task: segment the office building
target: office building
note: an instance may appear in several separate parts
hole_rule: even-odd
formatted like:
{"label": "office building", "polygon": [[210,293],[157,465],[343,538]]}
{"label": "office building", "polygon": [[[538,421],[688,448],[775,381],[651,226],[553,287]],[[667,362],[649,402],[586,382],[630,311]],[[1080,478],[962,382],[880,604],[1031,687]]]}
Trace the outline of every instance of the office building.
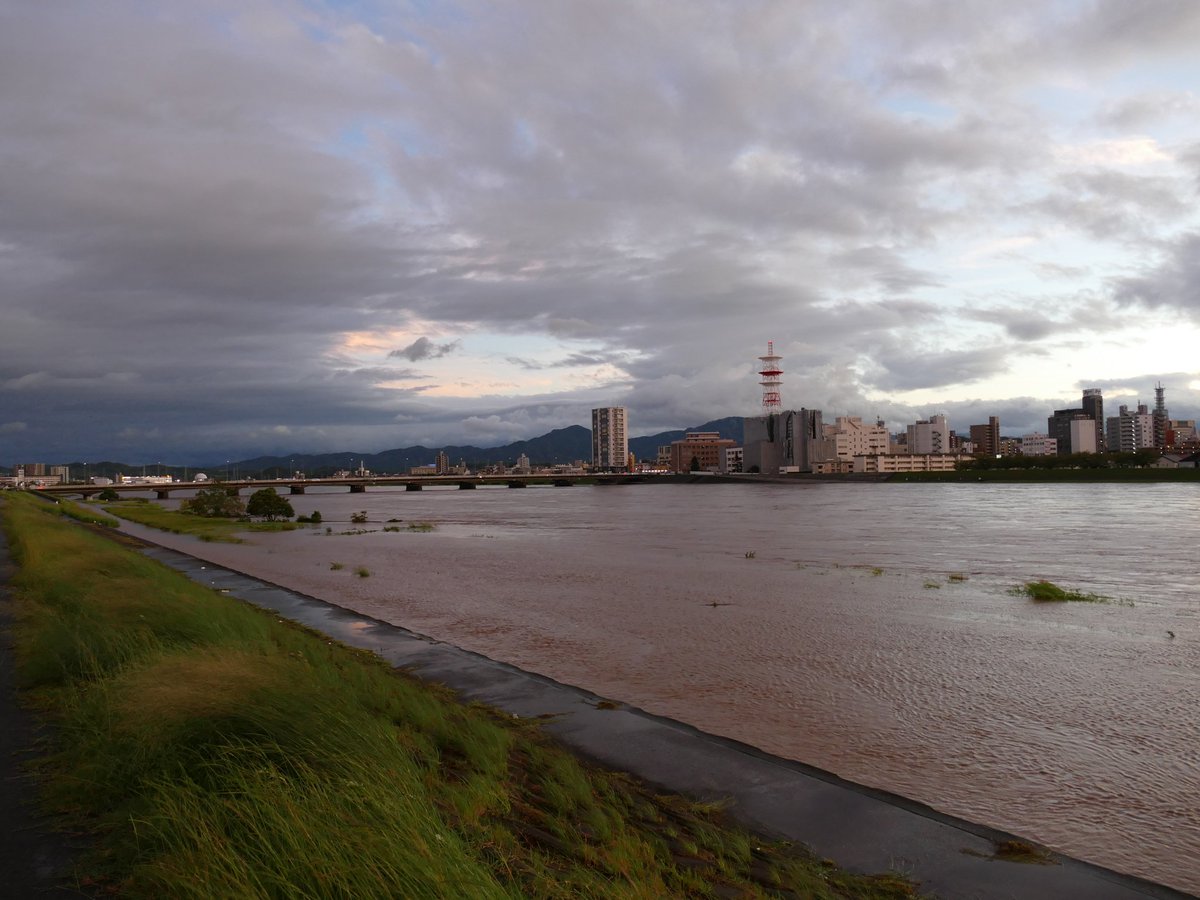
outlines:
{"label": "office building", "polygon": [[1083,408],[1069,408],[1055,411],[1047,420],[1047,434],[1057,442],[1057,451],[1059,455],[1067,455],[1075,453],[1098,453],[1098,447],[1094,421]]}
{"label": "office building", "polygon": [[819,452],[819,444],[824,435],[821,411],[803,409],[770,412],[744,419],[743,467],[746,472],[768,474],[811,471],[815,453]]}

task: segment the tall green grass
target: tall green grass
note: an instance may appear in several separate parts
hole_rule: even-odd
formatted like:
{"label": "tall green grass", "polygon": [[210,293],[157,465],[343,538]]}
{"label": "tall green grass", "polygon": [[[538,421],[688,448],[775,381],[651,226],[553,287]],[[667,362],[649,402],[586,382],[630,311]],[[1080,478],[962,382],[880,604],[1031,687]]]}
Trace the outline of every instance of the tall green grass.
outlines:
{"label": "tall green grass", "polygon": [[291,521],[257,522],[226,518],[200,516],[162,507],[146,501],[134,500],[105,505],[105,510],[125,519],[170,533],[194,535],[207,542],[243,543],[239,532],[289,531],[299,529],[301,525]]}
{"label": "tall green grass", "polygon": [[901,879],[851,877],[793,847],[765,842],[727,824],[719,810],[655,794],[627,776],[598,771],[561,749],[535,725],[455,702],[448,692],[400,675],[369,654],[357,652],[205,588],[137,554],[16,497],[3,505],[4,523],[18,561],[18,673],[21,685],[56,721],[57,748],[41,765],[46,802],[74,827],[93,831],[97,849],[85,862],[80,876],[131,897],[551,897],[774,896],[782,888],[814,898],[912,896],[912,886]]}

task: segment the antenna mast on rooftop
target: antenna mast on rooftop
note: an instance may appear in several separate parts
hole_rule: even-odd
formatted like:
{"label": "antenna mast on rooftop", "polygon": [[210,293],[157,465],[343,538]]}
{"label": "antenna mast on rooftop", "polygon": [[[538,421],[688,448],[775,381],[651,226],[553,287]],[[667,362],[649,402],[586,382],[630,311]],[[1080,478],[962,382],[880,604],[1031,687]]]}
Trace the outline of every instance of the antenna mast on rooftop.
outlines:
{"label": "antenna mast on rooftop", "polygon": [[782,409],[781,392],[783,370],[779,367],[782,357],[775,354],[773,348],[773,341],[768,341],[767,354],[758,358],[761,364],[759,372],[763,389],[762,405],[765,412],[771,413]]}

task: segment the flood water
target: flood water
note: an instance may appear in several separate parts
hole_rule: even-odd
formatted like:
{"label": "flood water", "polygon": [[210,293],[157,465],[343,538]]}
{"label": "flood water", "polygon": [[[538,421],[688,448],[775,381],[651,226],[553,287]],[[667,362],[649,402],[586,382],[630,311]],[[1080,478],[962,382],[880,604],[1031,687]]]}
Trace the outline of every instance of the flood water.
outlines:
{"label": "flood water", "polygon": [[[256,535],[245,545],[207,544],[154,531],[154,540],[513,664],[925,803],[940,810],[1033,838],[1072,855],[1193,892],[1200,892],[1200,624],[1196,539],[1200,532],[1200,490],[1190,485],[1112,485],[670,484],[557,488],[344,492],[310,491],[292,500],[298,514],[321,510],[324,526],[309,531]],[[1038,603],[1009,592],[1018,583],[1041,578],[1120,602]],[[433,531],[383,531],[388,519],[431,524]],[[370,522],[351,526],[350,514],[363,510]]]}

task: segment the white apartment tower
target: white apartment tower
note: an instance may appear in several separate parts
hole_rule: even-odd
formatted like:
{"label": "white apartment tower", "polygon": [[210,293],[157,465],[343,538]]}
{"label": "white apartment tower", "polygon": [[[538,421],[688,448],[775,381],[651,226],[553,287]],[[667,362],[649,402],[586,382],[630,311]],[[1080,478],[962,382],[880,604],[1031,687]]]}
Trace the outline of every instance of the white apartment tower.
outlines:
{"label": "white apartment tower", "polygon": [[627,414],[624,406],[592,409],[592,467],[599,471],[626,471],[628,467],[628,447]]}
{"label": "white apartment tower", "polygon": [[1110,451],[1129,452],[1155,447],[1155,423],[1153,415],[1145,404],[1138,403],[1137,412],[1130,412],[1126,405],[1119,406],[1119,416],[1107,418],[1107,446]]}

